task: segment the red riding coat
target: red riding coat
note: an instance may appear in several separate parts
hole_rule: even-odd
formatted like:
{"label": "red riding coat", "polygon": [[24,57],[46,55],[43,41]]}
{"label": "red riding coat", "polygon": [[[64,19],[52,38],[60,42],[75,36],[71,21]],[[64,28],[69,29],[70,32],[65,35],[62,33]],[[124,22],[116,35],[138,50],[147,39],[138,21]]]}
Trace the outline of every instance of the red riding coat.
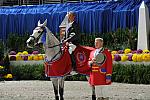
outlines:
{"label": "red riding coat", "polygon": [[[111,80],[112,70],[112,58],[111,53],[107,50],[109,49],[104,49],[99,53],[101,53],[105,56],[105,60],[101,63],[103,64],[97,65],[92,65],[92,70],[90,74],[90,77],[88,81],[89,81],[90,85],[95,85],[93,86],[100,85],[107,85],[112,83],[110,82],[111,83],[106,83],[106,79]],[[89,61],[91,61],[94,56],[95,50],[91,52]]]}

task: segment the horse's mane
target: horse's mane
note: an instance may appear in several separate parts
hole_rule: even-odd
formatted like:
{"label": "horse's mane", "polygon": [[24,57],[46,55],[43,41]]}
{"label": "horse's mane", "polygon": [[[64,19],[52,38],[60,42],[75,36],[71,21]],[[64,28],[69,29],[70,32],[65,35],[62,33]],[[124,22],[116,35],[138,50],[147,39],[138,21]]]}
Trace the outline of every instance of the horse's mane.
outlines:
{"label": "horse's mane", "polygon": [[45,26],[46,31],[47,32],[43,34],[41,38],[43,43],[45,43],[44,48],[45,46],[45,53],[48,58],[49,62],[51,60],[55,60],[59,58],[60,58],[61,54],[61,46],[59,44],[61,43],[59,41],[49,29]]}

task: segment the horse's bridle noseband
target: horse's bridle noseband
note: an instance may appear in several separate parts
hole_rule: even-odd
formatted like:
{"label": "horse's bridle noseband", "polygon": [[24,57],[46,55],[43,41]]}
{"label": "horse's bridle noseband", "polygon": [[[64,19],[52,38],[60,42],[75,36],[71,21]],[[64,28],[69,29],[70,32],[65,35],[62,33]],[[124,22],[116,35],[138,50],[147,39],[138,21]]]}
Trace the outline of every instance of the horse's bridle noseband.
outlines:
{"label": "horse's bridle noseband", "polygon": [[45,27],[39,26],[37,27],[40,27],[43,31],[38,32],[40,31],[37,32],[40,34],[36,39],[34,36],[30,35],[31,38],[34,38],[32,39],[36,42],[34,43],[38,42],[39,38],[40,38],[44,31]]}
{"label": "horse's bridle noseband", "polygon": [[31,38],[33,38],[33,40],[37,40],[36,39],[34,36],[30,35]]}

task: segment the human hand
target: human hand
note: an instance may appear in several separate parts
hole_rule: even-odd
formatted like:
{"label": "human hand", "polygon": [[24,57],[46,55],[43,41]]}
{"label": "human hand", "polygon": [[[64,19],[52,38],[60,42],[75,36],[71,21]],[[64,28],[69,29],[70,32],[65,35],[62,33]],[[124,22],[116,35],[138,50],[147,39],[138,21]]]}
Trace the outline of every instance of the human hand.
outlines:
{"label": "human hand", "polygon": [[106,84],[112,83],[111,82],[111,80],[110,79],[106,79]]}
{"label": "human hand", "polygon": [[96,59],[94,58],[93,57],[91,61],[92,65],[96,65]]}
{"label": "human hand", "polygon": [[67,41],[68,40],[63,40],[63,43],[66,43]]}
{"label": "human hand", "polygon": [[94,58],[92,58],[92,62],[95,63],[96,61],[96,59]]}
{"label": "human hand", "polygon": [[69,42],[66,42],[66,46],[69,46]]}

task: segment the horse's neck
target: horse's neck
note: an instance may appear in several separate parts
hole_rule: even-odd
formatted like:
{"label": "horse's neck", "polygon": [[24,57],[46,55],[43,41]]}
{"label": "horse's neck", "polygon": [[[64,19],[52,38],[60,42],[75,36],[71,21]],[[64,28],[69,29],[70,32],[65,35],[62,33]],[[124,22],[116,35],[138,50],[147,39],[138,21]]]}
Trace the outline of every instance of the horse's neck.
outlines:
{"label": "horse's neck", "polygon": [[[61,51],[61,47],[59,46],[55,46],[57,45],[61,44],[60,43],[58,39],[53,35],[47,27],[46,28],[46,32],[47,30],[46,37],[46,42],[45,53],[48,61],[51,61],[52,59],[52,61],[57,59],[60,58],[61,54],[60,49]],[[53,47],[54,46],[56,47]]]}

